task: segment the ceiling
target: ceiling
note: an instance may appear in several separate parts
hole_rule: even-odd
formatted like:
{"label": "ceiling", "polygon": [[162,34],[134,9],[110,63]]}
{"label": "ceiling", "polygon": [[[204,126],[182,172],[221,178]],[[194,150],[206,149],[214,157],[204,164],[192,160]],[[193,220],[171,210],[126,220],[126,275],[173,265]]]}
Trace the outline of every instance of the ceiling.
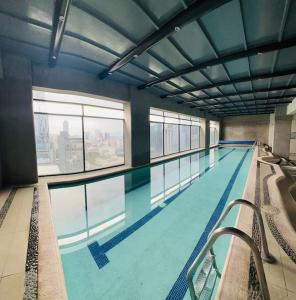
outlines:
{"label": "ceiling", "polygon": [[142,89],[146,88],[160,96],[165,101],[172,101],[189,106],[193,109],[204,110],[222,117],[233,115],[272,113],[276,105],[291,102],[296,95],[296,1],[288,0],[162,0],[35,0],[0,0],[0,50],[28,55],[34,62],[56,66],[69,66],[97,74],[103,80],[107,78],[121,81],[137,86]]}

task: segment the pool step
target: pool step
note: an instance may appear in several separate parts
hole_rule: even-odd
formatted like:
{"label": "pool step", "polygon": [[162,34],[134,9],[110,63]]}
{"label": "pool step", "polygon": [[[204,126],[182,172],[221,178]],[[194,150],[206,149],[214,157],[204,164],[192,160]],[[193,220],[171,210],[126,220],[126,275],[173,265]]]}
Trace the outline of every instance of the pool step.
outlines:
{"label": "pool step", "polygon": [[195,293],[198,299],[208,300],[211,299],[211,298],[216,281],[217,277],[217,273],[215,269],[213,267],[213,258],[211,254],[209,253],[206,257],[204,263],[200,272],[198,275],[194,285]]}

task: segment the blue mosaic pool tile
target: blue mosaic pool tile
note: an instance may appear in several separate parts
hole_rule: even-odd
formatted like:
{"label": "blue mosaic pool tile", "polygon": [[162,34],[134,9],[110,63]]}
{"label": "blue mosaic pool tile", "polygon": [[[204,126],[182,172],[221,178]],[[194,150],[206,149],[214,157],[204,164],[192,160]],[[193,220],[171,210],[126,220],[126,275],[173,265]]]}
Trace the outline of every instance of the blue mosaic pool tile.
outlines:
{"label": "blue mosaic pool tile", "polygon": [[98,243],[99,242],[95,242],[89,245],[88,246],[88,247],[96,263],[99,268],[100,269],[104,267],[105,265],[109,263],[109,259],[108,258],[104,252],[101,247]]}
{"label": "blue mosaic pool tile", "polygon": [[189,269],[196,257],[197,257],[207,241],[208,236],[214,227],[220,216],[224,208],[234,183],[238,175],[244,161],[249,151],[249,148],[244,154],[241,160],[237,166],[234,172],[217,205],[206,226],[204,231],[190,256],[166,298],[166,300],[178,300],[183,299],[185,295],[188,288],[186,276]]}

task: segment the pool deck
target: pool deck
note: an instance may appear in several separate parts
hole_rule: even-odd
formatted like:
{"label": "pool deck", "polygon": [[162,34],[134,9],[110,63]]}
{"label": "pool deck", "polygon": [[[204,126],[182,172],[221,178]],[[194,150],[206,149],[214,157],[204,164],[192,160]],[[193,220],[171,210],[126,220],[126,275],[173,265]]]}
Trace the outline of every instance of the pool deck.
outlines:
{"label": "pool deck", "polygon": [[[270,253],[275,257],[276,261],[274,264],[263,263],[266,278],[271,299],[296,299],[296,234],[287,217],[286,210],[283,204],[284,202],[278,187],[278,182],[284,175],[279,165],[263,163],[259,156],[271,155],[256,147],[248,179],[244,193],[244,198],[254,203],[259,200],[259,204],[261,209]],[[255,290],[260,287],[256,277],[252,276],[250,265],[250,249],[240,240],[236,236],[232,240],[216,299],[255,299],[258,295]],[[246,207],[241,207],[237,219],[236,226],[246,232],[251,236],[257,234],[252,230],[253,222],[253,214],[251,210]],[[258,157],[260,171],[259,178],[256,177]],[[266,202],[268,196],[270,203]],[[275,169],[271,173],[271,167]]]}
{"label": "pool deck", "polygon": [[[103,170],[82,174],[39,178],[39,184],[28,187],[17,187],[0,191],[0,268],[1,272],[0,283],[0,299],[23,299],[25,291],[30,290],[30,281],[34,280],[34,276],[29,276],[26,266],[30,251],[31,222],[34,203],[34,188],[38,188],[39,211],[38,222],[39,227],[38,260],[38,275],[35,279],[38,284],[38,299],[67,299],[64,277],[51,213],[48,189],[48,184],[67,181],[73,182],[88,178],[110,175],[109,170]],[[296,299],[296,232],[291,225],[285,212],[285,204],[281,196],[278,186],[278,182],[284,175],[279,166],[266,163],[260,163],[260,177],[256,179],[258,151],[262,155],[268,155],[256,147],[244,194],[244,198],[254,202],[258,200],[255,193],[256,185],[258,195],[258,181],[260,185],[259,194],[260,205],[263,213],[266,233],[270,251],[276,259],[276,263],[271,265],[264,262],[264,267],[271,299]],[[233,238],[216,299],[250,299],[250,287],[259,285],[250,274],[250,250],[237,238]],[[242,206],[237,219],[237,227],[252,235],[253,215],[252,210]],[[116,173],[128,170],[129,168],[122,166],[111,169]],[[270,204],[266,205],[266,188],[264,184],[268,186]]]}

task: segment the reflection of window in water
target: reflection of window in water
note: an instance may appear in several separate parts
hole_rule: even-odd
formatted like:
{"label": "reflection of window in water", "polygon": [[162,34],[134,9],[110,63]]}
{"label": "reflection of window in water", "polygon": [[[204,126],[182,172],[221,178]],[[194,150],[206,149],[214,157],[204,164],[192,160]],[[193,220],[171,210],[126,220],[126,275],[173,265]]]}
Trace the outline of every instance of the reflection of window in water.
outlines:
{"label": "reflection of window in water", "polygon": [[191,155],[191,177],[192,179],[196,178],[199,174],[200,170],[200,154],[199,153]]}
{"label": "reflection of window in water", "polygon": [[125,211],[125,201],[124,176],[120,176],[88,184],[75,187],[59,189],[54,189],[50,190],[52,206],[58,240],[60,246],[72,245],[74,243],[85,240],[89,237],[94,236],[101,238],[109,235],[120,227],[124,226],[124,221],[126,216]]}
{"label": "reflection of window in water", "polygon": [[151,181],[150,185],[151,191],[151,204],[153,204],[161,200],[164,200],[164,165],[162,164],[157,166],[151,167],[150,171],[151,177]]}
{"label": "reflection of window in water", "polygon": [[210,149],[209,154],[209,164],[211,168],[213,166],[215,162],[215,158],[216,150],[214,149]]}
{"label": "reflection of window in water", "polygon": [[190,183],[191,177],[191,160],[189,155],[188,157],[186,157],[180,158],[180,184],[181,186],[185,186],[186,184]]}

